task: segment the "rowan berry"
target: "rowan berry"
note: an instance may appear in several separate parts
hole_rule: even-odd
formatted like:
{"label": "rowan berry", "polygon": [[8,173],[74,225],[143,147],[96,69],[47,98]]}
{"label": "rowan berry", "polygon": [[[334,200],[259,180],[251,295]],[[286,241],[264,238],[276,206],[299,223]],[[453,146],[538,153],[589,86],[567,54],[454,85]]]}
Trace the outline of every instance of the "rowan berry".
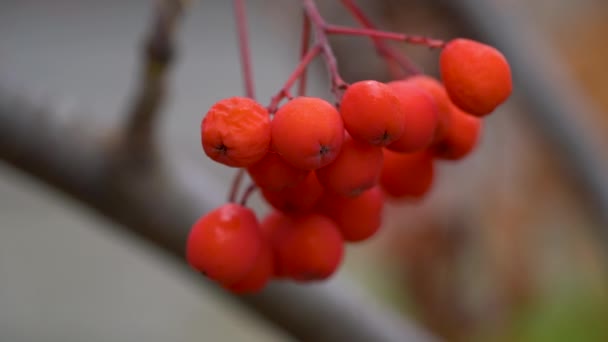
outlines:
{"label": "rowan berry", "polygon": [[241,280],[253,269],[262,247],[262,238],[259,225],[254,213],[248,208],[232,203],[228,203],[216,209],[201,217],[193,226],[188,237],[186,249],[186,257],[189,264],[195,269],[202,272],[210,278],[224,284],[233,284]]}
{"label": "rowan berry", "polygon": [[268,243],[273,253],[274,267],[273,266],[274,277],[279,278],[285,277],[285,273],[281,269],[277,259],[278,249],[287,230],[292,229],[290,216],[278,210],[274,210],[263,219],[260,225],[262,232]]}
{"label": "rowan berry", "polygon": [[290,229],[284,229],[277,248],[277,261],[281,272],[290,278],[300,281],[322,280],[328,278],[335,272],[342,261],[344,252],[344,241],[335,223],[327,217],[316,213],[288,217]]}
{"label": "rowan berry", "polygon": [[340,105],[340,113],[344,121],[345,128],[354,139],[378,146],[384,146],[400,138],[403,133],[404,125],[402,109],[398,98],[394,91],[386,84],[372,80],[367,80],[354,83],[348,87],[343,96]]}
{"label": "rowan berry", "polygon": [[478,116],[486,116],[509,97],[512,91],[512,82],[510,66],[502,53],[493,47],[473,40],[460,38],[449,41],[442,51],[440,57],[440,68],[441,76],[449,96],[454,104],[466,112]]}
{"label": "rowan berry", "polygon": [[279,191],[285,188],[293,186],[302,181],[308,173],[308,171],[296,168],[286,163],[275,151],[268,151],[268,153],[258,162],[248,167],[248,172],[251,177],[258,187],[272,191]]}
{"label": "rowan berry", "polygon": [[260,160],[266,153],[270,144],[271,134],[271,125],[269,113],[264,107],[252,99],[243,97],[231,97],[217,102],[208,111],[201,124],[201,139],[204,151],[211,159],[231,167],[246,167]]}
{"label": "rowan berry", "polygon": [[272,147],[286,162],[295,167],[306,170],[313,170],[331,163],[337,155],[341,147],[344,137],[344,126],[339,113],[334,106],[322,99],[310,97],[297,97],[288,102],[277,111],[272,121]]}
{"label": "rowan berry", "polygon": [[451,116],[450,111],[451,102],[446,91],[444,86],[439,81],[432,77],[425,75],[417,75],[407,78],[405,81],[413,84],[426,90],[433,99],[437,107],[437,127],[433,138],[433,142],[440,140],[444,133],[450,125],[450,120]]}
{"label": "rowan berry", "polygon": [[301,212],[306,212],[312,210],[322,195],[324,191],[314,172],[309,172],[303,180],[294,186],[278,191],[273,191],[266,189],[262,189],[262,195],[270,205],[279,210],[290,213]]}
{"label": "rowan berry", "polygon": [[438,107],[428,91],[423,88],[405,80],[389,82],[388,84],[398,96],[401,104],[405,124],[404,131],[401,137],[387,146],[388,149],[398,152],[410,153],[421,150],[429,146],[434,136],[438,123]]}
{"label": "rowan berry", "polygon": [[482,123],[481,119],[465,112],[456,106],[452,104],[452,114],[451,125],[442,139],[430,148],[435,156],[442,159],[455,160],[460,160],[472,152],[477,144],[482,131]]}
{"label": "rowan berry", "polygon": [[380,187],[376,186],[355,197],[345,197],[333,194],[325,194],[319,204],[319,211],[330,218],[335,222],[345,241],[356,242],[366,240],[373,236],[380,228],[382,221],[382,215],[384,204],[384,195]]}
{"label": "rowan berry", "polygon": [[253,267],[245,277],[234,284],[225,286],[229,290],[238,294],[246,294],[260,292],[265,286],[274,274],[274,255],[269,242],[264,241],[258,257]]}
{"label": "rowan berry", "polygon": [[355,140],[347,133],[340,152],[335,160],[331,163],[315,171],[318,179],[322,186],[327,190],[345,196],[355,196],[377,184],[381,172],[383,156],[382,148]]}
{"label": "rowan berry", "polygon": [[407,154],[398,153],[385,149],[384,154],[384,162],[380,182],[383,189],[389,196],[396,199],[405,198],[422,198],[430,189],[432,185],[434,176],[434,171],[433,154],[428,152],[428,150]]}

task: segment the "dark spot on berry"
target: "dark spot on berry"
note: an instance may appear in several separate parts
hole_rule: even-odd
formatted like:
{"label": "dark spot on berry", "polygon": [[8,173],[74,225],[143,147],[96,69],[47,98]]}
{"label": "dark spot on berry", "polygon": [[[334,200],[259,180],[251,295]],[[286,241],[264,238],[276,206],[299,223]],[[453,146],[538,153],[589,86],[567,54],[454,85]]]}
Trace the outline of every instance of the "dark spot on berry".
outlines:
{"label": "dark spot on berry", "polygon": [[220,154],[225,155],[227,153],[228,149],[228,147],[222,143],[221,144],[215,147],[216,151]]}
{"label": "dark spot on berry", "polygon": [[390,137],[388,132],[385,130],[382,136],[381,140],[384,142],[386,142],[389,138]]}
{"label": "dark spot on berry", "polygon": [[326,145],[321,145],[319,150],[319,154],[322,156],[323,156],[329,153],[330,151],[329,147],[325,146]]}

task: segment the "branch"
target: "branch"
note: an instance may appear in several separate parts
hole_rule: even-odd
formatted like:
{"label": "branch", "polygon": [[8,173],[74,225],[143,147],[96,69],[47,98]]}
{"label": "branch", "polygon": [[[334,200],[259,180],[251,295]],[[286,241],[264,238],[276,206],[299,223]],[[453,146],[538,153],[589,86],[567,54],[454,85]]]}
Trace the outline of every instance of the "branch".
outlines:
{"label": "branch", "polygon": [[[72,197],[77,201],[118,224],[127,231],[159,248],[185,267],[184,251],[186,238],[191,225],[201,214],[217,205],[218,196],[209,189],[205,192],[194,192],[192,185],[198,183],[194,179],[178,178],[176,169],[170,169],[161,156],[143,164],[132,155],[122,153],[125,149],[124,140],[117,139],[114,130],[105,130],[98,126],[83,124],[82,129],[77,130],[58,119],[54,113],[0,93],[0,159]],[[262,315],[299,340],[316,341],[428,341],[433,339],[414,325],[383,310],[349,286],[349,282],[339,278],[317,285],[300,285],[276,282],[272,284],[261,294],[249,297],[235,297],[199,277],[200,281],[217,290],[219,294],[230,296],[254,311]]]}
{"label": "branch", "polygon": [[251,57],[248,34],[248,29],[246,11],[244,0],[234,0],[233,5],[235,19],[237,27],[238,38],[242,69],[245,86],[245,93],[247,97],[255,99],[255,91],[253,77],[253,72],[251,62]]}
{"label": "branch", "polygon": [[154,20],[144,44],[143,56],[141,70],[141,77],[132,106],[129,110],[125,136],[128,141],[128,151],[135,151],[144,157],[155,150],[152,148],[154,127],[166,96],[166,84],[167,72],[174,57],[174,33],[177,22],[181,16],[185,5],[185,0],[158,0]]}

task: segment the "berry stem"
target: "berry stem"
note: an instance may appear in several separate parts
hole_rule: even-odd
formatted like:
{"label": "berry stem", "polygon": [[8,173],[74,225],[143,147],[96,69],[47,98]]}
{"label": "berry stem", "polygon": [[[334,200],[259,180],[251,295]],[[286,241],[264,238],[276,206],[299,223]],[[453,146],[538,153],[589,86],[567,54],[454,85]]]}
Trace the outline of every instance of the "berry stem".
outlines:
{"label": "berry stem", "polygon": [[[306,55],[309,48],[310,36],[310,21],[307,15],[304,12],[303,19],[302,36],[301,47],[301,51],[300,58],[303,59]],[[307,74],[306,68],[302,73],[302,74],[299,80],[298,89],[298,93],[297,91],[298,96],[304,96],[306,92]]]}
{"label": "berry stem", "polygon": [[300,61],[284,85],[281,89],[276,95],[272,97],[270,105],[268,107],[268,111],[271,113],[275,113],[281,100],[285,98],[291,98],[289,90],[292,87],[296,80],[305,73],[307,67],[310,63],[321,51],[321,47],[319,44],[315,44]]}
{"label": "berry stem", "polygon": [[339,73],[335,56],[327,37],[327,34],[325,28],[328,26],[322,17],[314,1],[315,0],[303,0],[305,12],[311,22],[314,31],[316,44],[320,46],[322,55],[331,78],[331,88],[332,92],[338,101],[340,100],[342,91],[346,89],[348,85],[342,78]]}
{"label": "berry stem", "polygon": [[245,5],[244,0],[234,0],[233,4],[235,20],[236,21],[239,46],[245,89],[246,96],[255,99],[255,94],[253,78],[253,73],[251,65],[251,56],[248,35],[248,29]]}
{"label": "berry stem", "polygon": [[244,168],[240,168],[235,175],[232,184],[230,193],[228,199],[229,202],[236,203],[237,199],[237,196],[239,188],[245,173],[245,169]]}
{"label": "berry stem", "polygon": [[335,25],[325,25],[325,32],[329,34],[351,35],[358,36],[366,36],[371,38],[375,38],[393,40],[405,42],[411,44],[427,46],[434,49],[443,48],[445,44],[444,41],[423,36],[411,35],[396,32],[392,32],[365,28],[357,28]]}
{"label": "berry stem", "polygon": [[242,206],[246,206],[246,204],[249,198],[255,191],[258,187],[253,183],[248,186],[241,199],[240,203]]}
{"label": "berry stem", "polygon": [[[378,54],[388,62],[392,62],[398,65],[408,74],[417,74],[421,73],[418,67],[405,55],[391,46],[385,43],[385,41],[377,37],[370,36]],[[342,0],[342,4],[363,27],[369,29],[376,29],[376,27],[360,8],[355,3],[353,0]],[[395,78],[402,78],[394,74]]]}

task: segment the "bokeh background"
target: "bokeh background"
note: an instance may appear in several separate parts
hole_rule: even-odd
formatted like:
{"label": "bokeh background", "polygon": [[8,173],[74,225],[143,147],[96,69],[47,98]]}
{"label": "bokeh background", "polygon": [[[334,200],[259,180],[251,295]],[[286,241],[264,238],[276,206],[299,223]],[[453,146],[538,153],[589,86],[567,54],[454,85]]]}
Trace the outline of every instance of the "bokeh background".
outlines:
{"label": "bokeh background", "polygon": [[[486,122],[482,142],[473,155],[459,163],[440,163],[437,180],[431,194],[420,203],[393,203],[387,207],[383,230],[371,241],[350,247],[340,277],[349,277],[381,303],[417,320],[437,335],[450,341],[608,341],[607,246],[601,235],[608,227],[594,192],[570,164],[579,161],[563,145],[581,140],[593,142],[595,156],[602,164],[608,156],[608,72],[604,65],[608,57],[608,6],[605,1],[525,0],[479,0],[515,15],[489,29],[450,1],[360,1],[361,5],[382,28],[449,39],[458,35],[491,40],[499,37],[506,23],[524,31],[517,51],[542,51],[544,55],[531,54],[524,61],[549,77],[568,81],[561,85],[585,107],[566,116],[577,135],[559,144],[546,128],[532,97],[538,94],[520,90]],[[286,341],[288,337],[255,316],[212,292],[150,247],[125,234],[81,206],[4,164],[0,164],[0,341]],[[0,88],[20,93],[37,104],[55,109],[67,123],[98,122],[104,125],[121,124],[136,85],[140,46],[154,7],[154,1],[32,0],[0,0]],[[243,92],[231,1],[192,1],[180,30],[177,59],[171,79],[170,97],[162,121],[160,135],[162,150],[193,179],[194,183],[219,202],[225,197],[233,172],[207,161],[200,149],[198,126],[203,113],[216,100]],[[259,99],[264,103],[278,90],[297,62],[299,51],[300,10],[298,1],[252,0],[247,2],[256,86]],[[388,79],[387,70],[366,39],[348,37],[333,40],[342,73],[347,82],[369,78]],[[402,47],[427,73],[436,74],[437,53],[420,47]],[[323,65],[315,63],[309,74],[309,94],[329,98]],[[318,1],[327,20],[342,24],[355,24],[337,2]],[[523,89],[531,81],[522,76],[515,79],[515,89]],[[263,213],[266,209],[257,196],[252,204]],[[536,89],[539,94],[552,89]]]}

